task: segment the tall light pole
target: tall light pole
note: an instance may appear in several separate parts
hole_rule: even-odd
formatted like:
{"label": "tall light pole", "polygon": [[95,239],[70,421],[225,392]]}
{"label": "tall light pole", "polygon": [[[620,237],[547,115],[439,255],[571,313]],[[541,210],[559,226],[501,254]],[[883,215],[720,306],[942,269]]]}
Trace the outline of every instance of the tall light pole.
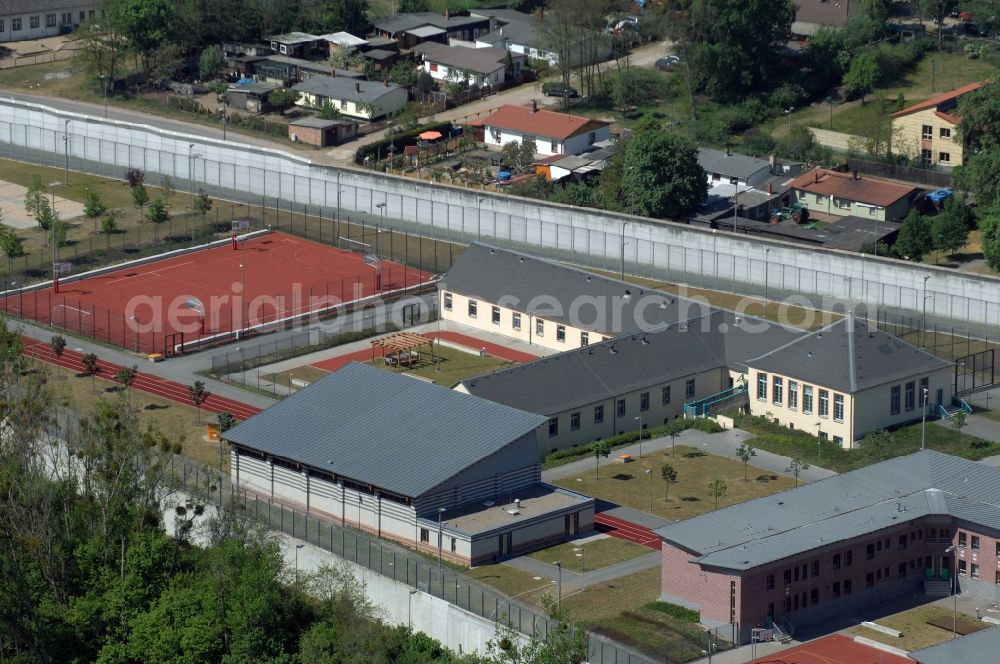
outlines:
{"label": "tall light pole", "polygon": [[921,387],[922,397],[922,407],[921,430],[921,445],[920,447],[921,451],[925,450],[925,430],[927,405],[928,389],[927,387]]}
{"label": "tall light pole", "polygon": [[928,275],[923,278],[923,291],[922,314],[921,343],[922,348],[926,348],[926,302],[928,297],[926,292],[927,288],[927,282],[932,276]]}
{"label": "tall light pole", "polygon": [[237,338],[243,338],[244,334],[244,330],[247,325],[248,321],[245,320],[248,315],[247,294],[245,284],[245,269],[246,265],[245,254],[245,240],[241,245],[241,259],[240,263],[241,277],[241,294],[240,317],[240,323]]}
{"label": "tall light pole", "polygon": [[630,222],[626,221],[622,223],[621,246],[620,278],[624,281],[625,261],[625,228]]}
{"label": "tall light pole", "polygon": [[[953,639],[957,638],[957,602],[958,590],[957,567],[957,561],[956,559],[952,567],[952,583],[953,605]],[[955,550],[957,545],[952,545],[945,550],[944,553],[952,553],[953,555],[953,560],[955,558],[953,553]]]}
{"label": "tall light pole", "polygon": [[68,155],[69,143],[68,126],[71,120],[64,120],[64,132],[63,136],[64,144],[64,180],[66,185],[69,186],[68,167]]}
{"label": "tall light pole", "polygon": [[241,346],[234,349],[240,351],[241,357],[241,383],[245,384],[245,361],[244,348]]}
{"label": "tall light pole", "polygon": [[788,131],[790,135],[791,129],[791,115],[794,110],[795,110],[793,106],[785,110],[788,120]]}
{"label": "tall light pole", "polygon": [[640,415],[634,418],[638,423],[638,434],[639,454],[639,458],[642,459],[642,432],[643,434],[642,425],[642,419]]}
{"label": "tall light pole", "polygon": [[557,581],[557,611],[561,612],[562,581],[562,563],[559,561],[555,561],[554,564],[557,568],[558,572]]}
{"label": "tall light pole", "polygon": [[135,336],[135,352],[138,353],[139,351],[139,341],[138,320],[135,315],[131,315],[130,319],[133,323],[134,330]]}
{"label": "tall light pole", "polygon": [[193,152],[194,143],[189,143],[188,167],[189,179],[189,189],[191,212],[193,217],[195,209],[194,202],[194,173],[193,169],[194,160],[202,156],[198,153]]}
{"label": "tall light pole", "polygon": [[296,586],[298,583],[298,560],[299,550],[303,548],[305,544],[295,544],[295,580]]}
{"label": "tall light pole", "polygon": [[58,282],[57,263],[58,259],[56,229],[57,231],[58,219],[54,194],[54,188],[62,184],[60,181],[53,181],[48,184],[50,193],[51,209],[50,231],[52,248],[52,260],[53,288],[54,292],[58,294]]}
{"label": "tall light pole", "polygon": [[649,479],[649,508],[651,514],[653,510],[653,501],[652,478],[652,469],[646,469],[645,473]]}
{"label": "tall light pole", "polygon": [[380,210],[381,227],[384,227],[385,223],[385,213],[387,202],[388,201],[384,201],[376,204],[376,208]]}
{"label": "tall light pole", "polygon": [[438,576],[443,588],[443,581],[441,575],[442,558],[443,536],[443,531],[442,516],[446,509],[443,507],[438,507],[438,524],[439,528],[438,537],[439,542],[438,563]]}

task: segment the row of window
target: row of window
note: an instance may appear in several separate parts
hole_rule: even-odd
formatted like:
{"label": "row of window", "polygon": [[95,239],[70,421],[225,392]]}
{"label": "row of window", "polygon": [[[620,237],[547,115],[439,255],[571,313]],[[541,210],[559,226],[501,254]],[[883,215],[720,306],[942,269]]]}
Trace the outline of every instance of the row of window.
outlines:
{"label": "row of window", "polygon": [[[909,412],[914,410],[916,406],[916,383],[913,381],[908,381],[905,386],[895,385],[890,387],[890,415],[898,415],[901,411],[901,388],[905,387],[904,393],[903,391],[905,411]],[[920,378],[920,383],[921,405],[925,405],[928,394],[928,377]]]}
{"label": "row of window", "polygon": [[[921,161],[925,164],[929,164],[933,163],[933,151],[929,149],[921,149]],[[945,163],[950,163],[950,153],[942,151],[938,153],[938,162]]]}
{"label": "row of window", "polygon": [[[981,540],[980,536],[972,535],[964,531],[958,531],[958,545],[960,549],[970,548],[973,551],[979,551],[981,547]],[[995,544],[995,555],[1000,559],[1000,540],[997,540]]]}
{"label": "row of window", "polygon": [[[639,402],[639,412],[647,412],[650,407],[650,391],[640,393]],[[559,417],[553,417],[548,420],[548,437],[556,437],[559,432]],[[627,416],[627,404],[625,398],[616,399],[616,416],[620,418]],[[602,424],[604,420],[604,405],[596,405],[593,411],[593,420],[595,425]],[[570,430],[575,431],[580,429],[581,416],[580,412],[570,413]],[[661,387],[661,405],[668,405],[671,401],[671,385]],[[695,379],[687,379],[685,386],[686,399],[695,395]],[[646,428],[648,423],[644,423],[642,428]]]}
{"label": "row of window", "polygon": [[[59,23],[59,18],[56,13],[49,13],[45,15],[45,23],[46,27],[56,27]],[[11,31],[14,32],[23,30],[23,17],[11,17]],[[38,29],[41,24],[41,15],[32,15],[28,17],[29,19],[29,29]],[[66,12],[61,14],[61,23],[64,25],[70,25],[73,21],[71,12]],[[79,11],[79,21],[84,22],[88,16],[88,13],[84,11]],[[0,33],[6,32],[6,27],[4,19],[0,18]],[[95,10],[89,10],[89,17],[92,18],[95,14]]]}
{"label": "row of window", "polygon": [[[777,406],[785,406],[784,378],[776,375],[771,377],[771,402]],[[801,384],[801,406],[803,414],[811,414],[813,410],[814,386]],[[797,381],[788,380],[787,408],[791,410],[798,410],[800,395],[799,391],[800,385]],[[818,417],[828,417],[830,409],[830,391],[823,389],[817,389],[818,397]],[[757,399],[761,401],[768,401],[768,373],[758,373],[757,380]],[[838,422],[844,422],[844,395],[833,393],[833,419]]]}
{"label": "row of window", "polygon": [[[933,127],[930,125],[922,125],[922,140],[933,140]],[[941,127],[939,130],[939,137],[950,139],[952,134],[951,128]]]}
{"label": "row of window", "polygon": [[[499,306],[493,305],[491,309],[491,322],[495,325],[501,325],[501,310]],[[535,337],[545,337],[545,320],[535,319]],[[556,342],[566,342],[566,325],[556,324]],[[478,317],[478,302],[474,300],[468,300],[468,316],[474,319]],[[512,312],[512,330],[521,331],[521,313]],[[453,299],[451,293],[444,292],[444,310],[453,311]],[[589,333],[585,331],[581,333],[581,346],[589,346]]]}

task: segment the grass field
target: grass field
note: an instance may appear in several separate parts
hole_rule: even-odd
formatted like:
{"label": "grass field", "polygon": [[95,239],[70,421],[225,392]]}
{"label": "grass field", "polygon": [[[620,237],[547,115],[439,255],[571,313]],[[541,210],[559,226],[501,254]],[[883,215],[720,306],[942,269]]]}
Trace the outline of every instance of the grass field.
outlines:
{"label": "grass field", "polygon": [[598,569],[652,553],[650,548],[612,537],[606,537],[584,543],[568,542],[532,553],[528,556],[549,565],[560,561],[564,570],[582,573]]}
{"label": "grass field", "polygon": [[[861,626],[850,629],[851,634],[862,636],[908,651],[912,651],[933,646],[951,639],[952,632],[927,623],[931,620],[944,619],[950,623],[953,617],[953,610],[938,605],[926,605],[876,620],[877,624],[901,631],[903,635],[898,638]],[[975,621],[974,617],[959,612],[958,619]],[[991,626],[987,623],[979,623],[984,629]]]}
{"label": "grass field", "polygon": [[[628,464],[611,461],[603,461],[598,475],[596,468],[574,477],[563,478],[555,483],[566,488],[615,503],[648,512],[672,520],[689,518],[715,509],[715,498],[709,494],[709,483],[716,479],[722,479],[726,485],[726,494],[718,499],[719,508],[764,496],[793,487],[794,483],[791,478],[750,466],[746,469],[748,480],[744,480],[744,465],[737,461],[705,453],[691,447],[677,445],[675,458],[671,456],[670,450],[649,454]],[[661,467],[668,463],[677,471],[678,482],[668,486],[661,476]],[[650,476],[644,472],[651,469]]]}

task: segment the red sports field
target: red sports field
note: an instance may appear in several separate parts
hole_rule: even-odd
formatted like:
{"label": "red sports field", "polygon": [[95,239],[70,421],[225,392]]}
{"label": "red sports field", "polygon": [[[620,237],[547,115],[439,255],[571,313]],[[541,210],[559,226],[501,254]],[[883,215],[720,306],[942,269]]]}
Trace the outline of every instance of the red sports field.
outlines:
{"label": "red sports field", "polygon": [[80,280],[60,282],[58,295],[50,287],[11,294],[1,300],[4,311],[146,353],[171,353],[179,345],[324,311],[380,294],[391,293],[430,282],[431,274],[388,261],[372,264],[364,256],[278,232],[247,239],[234,248],[231,244],[199,250],[124,268]]}
{"label": "red sports field", "polygon": [[914,664],[913,660],[858,643],[845,635],[836,634],[819,639],[768,656],[755,658],[750,664]]}

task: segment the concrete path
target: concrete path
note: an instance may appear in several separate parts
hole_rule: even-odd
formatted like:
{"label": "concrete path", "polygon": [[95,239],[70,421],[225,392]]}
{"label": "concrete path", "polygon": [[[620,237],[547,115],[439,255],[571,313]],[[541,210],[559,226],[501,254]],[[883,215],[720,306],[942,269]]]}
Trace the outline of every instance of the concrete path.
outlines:
{"label": "concrete path", "polygon": [[[966,416],[966,425],[961,429],[961,433],[967,434],[995,442],[1000,440],[1000,421],[996,421],[985,417],[981,415],[972,414]],[[934,421],[936,425],[955,430],[951,419],[939,419]]]}
{"label": "concrete path", "polygon": [[[584,573],[575,572],[564,569],[562,573],[563,595],[564,599],[571,592],[654,568],[658,567],[661,563],[661,553],[653,552],[645,555]],[[526,556],[522,556],[501,563],[530,574],[555,581],[559,574],[556,566]]]}

